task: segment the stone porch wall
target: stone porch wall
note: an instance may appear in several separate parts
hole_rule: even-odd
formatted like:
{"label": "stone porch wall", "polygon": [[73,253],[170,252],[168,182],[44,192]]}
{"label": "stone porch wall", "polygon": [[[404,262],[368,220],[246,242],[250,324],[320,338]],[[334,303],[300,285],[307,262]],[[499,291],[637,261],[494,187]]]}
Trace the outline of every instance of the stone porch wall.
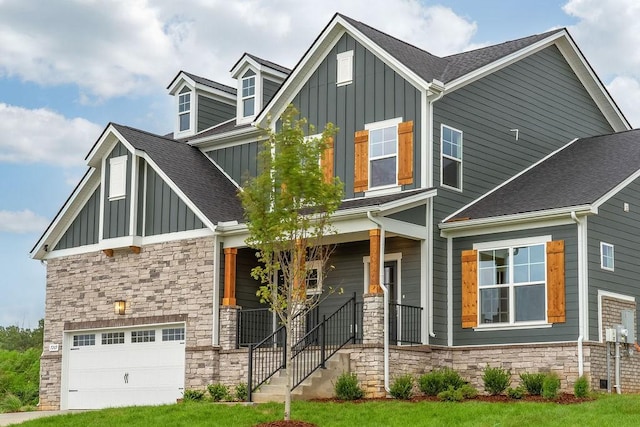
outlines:
{"label": "stone porch wall", "polygon": [[[163,318],[172,319],[178,318],[186,320],[186,365],[185,388],[196,388],[212,381],[219,373],[212,345],[213,311],[213,239],[209,237],[174,241],[144,246],[138,255],[128,249],[114,250],[114,257],[108,257],[101,251],[52,259],[47,262],[47,278],[43,356],[41,360],[40,409],[57,409],[60,405],[60,400],[63,334],[65,330],[95,327],[116,327],[145,322],[147,318],[157,322]],[[124,299],[127,303],[125,315],[115,315],[113,305],[117,299]],[[49,352],[49,344],[59,344],[59,353]]]}

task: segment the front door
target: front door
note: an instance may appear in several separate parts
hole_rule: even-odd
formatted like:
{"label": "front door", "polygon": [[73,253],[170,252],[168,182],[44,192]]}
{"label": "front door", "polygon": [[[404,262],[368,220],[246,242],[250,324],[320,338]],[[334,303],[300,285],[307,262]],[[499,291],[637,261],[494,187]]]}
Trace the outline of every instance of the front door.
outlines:
{"label": "front door", "polygon": [[397,307],[398,301],[397,294],[398,296],[397,269],[398,265],[397,261],[386,261],[384,264],[384,285],[387,287],[389,296],[389,342],[394,345],[398,343],[398,329],[399,325],[398,318],[398,312]]}

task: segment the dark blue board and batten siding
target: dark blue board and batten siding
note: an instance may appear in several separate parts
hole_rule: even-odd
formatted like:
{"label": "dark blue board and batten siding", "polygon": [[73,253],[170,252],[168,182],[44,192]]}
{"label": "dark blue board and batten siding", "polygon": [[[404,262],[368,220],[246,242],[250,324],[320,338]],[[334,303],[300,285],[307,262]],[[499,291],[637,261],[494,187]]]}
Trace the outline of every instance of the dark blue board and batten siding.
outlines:
{"label": "dark blue board and batten siding", "polygon": [[235,117],[236,113],[236,105],[224,103],[207,97],[202,95],[198,95],[197,131],[198,132],[227,121]]}
{"label": "dark blue board and batten siding", "polygon": [[[334,140],[334,151],[335,173],[345,184],[345,198],[353,197],[354,173],[354,135],[356,131],[364,130],[366,124],[401,117],[403,121],[413,120],[414,126],[414,175],[413,184],[403,186],[404,189],[416,188],[420,181],[420,160],[421,98],[420,92],[376,56],[348,35],[344,34],[309,78],[295,97],[292,102],[304,117],[321,132],[329,121],[340,129]],[[340,86],[336,86],[337,60],[337,53],[354,50],[353,65],[353,83]]]}
{"label": "dark blue board and batten siding", "polygon": [[[563,226],[494,234],[458,239],[454,239],[453,256],[453,333],[455,346],[547,342],[554,342],[575,341],[579,335],[578,326],[578,308],[577,247],[577,229],[575,224]],[[482,331],[461,327],[461,251],[473,248],[473,243],[489,242],[539,236],[551,235],[552,240],[564,240],[565,246],[565,297],[566,323],[554,323],[551,327],[494,331],[484,330]]]}
{"label": "dark blue board and batten siding", "polygon": [[98,186],[89,199],[82,208],[72,223],[55,246],[54,250],[59,250],[94,244],[97,244],[99,239],[100,186]]}
{"label": "dark blue board and batten siding", "polygon": [[146,169],[147,182],[146,187],[145,228],[145,235],[147,236],[192,230],[205,228],[204,224],[195,214],[163,180],[149,165]]}
{"label": "dark blue board and batten siding", "polygon": [[[587,222],[588,243],[589,313],[589,339],[598,341],[598,290],[602,290],[629,296],[635,297],[636,303],[640,302],[640,240],[638,232],[640,228],[640,180],[635,180],[608,201],[599,207],[597,215],[588,217]],[[614,271],[601,269],[600,242],[614,245]],[[629,204],[628,212],[624,212],[624,202]],[[635,325],[638,326],[638,318]]]}
{"label": "dark blue board and batten siding", "polygon": [[[434,160],[433,179],[439,193],[434,199],[434,326],[437,337],[433,343],[446,344],[447,325],[446,316],[446,240],[439,237],[438,224],[450,214],[574,139],[578,137],[610,133],[612,129],[557,48],[552,46],[451,93],[434,103],[433,154]],[[441,123],[463,131],[463,192],[454,191],[440,186],[440,137]],[[519,129],[518,141],[509,129]]]}
{"label": "dark blue board and batten siding", "polygon": [[[118,142],[106,159],[105,164],[105,179],[106,187],[104,192],[103,237],[105,239],[121,237],[129,235],[129,229],[131,202],[131,183],[132,155],[121,142]],[[126,194],[124,198],[116,200],[110,201],[108,192],[108,184],[110,181],[110,159],[127,155],[126,188]]]}
{"label": "dark blue board and batten siding", "polygon": [[257,156],[258,156],[259,142],[252,142],[210,151],[205,153],[222,168],[238,185],[242,185],[248,176],[254,177],[257,176],[258,162]]}

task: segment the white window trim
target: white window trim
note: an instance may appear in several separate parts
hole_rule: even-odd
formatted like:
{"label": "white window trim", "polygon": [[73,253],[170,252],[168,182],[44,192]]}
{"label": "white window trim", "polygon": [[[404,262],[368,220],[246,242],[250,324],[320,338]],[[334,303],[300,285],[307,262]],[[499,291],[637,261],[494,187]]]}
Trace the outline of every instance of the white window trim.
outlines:
{"label": "white window trim", "polygon": [[[402,117],[400,117],[382,121],[365,124],[365,130],[369,132],[367,151],[368,149],[368,189],[365,193],[365,196],[372,195],[377,195],[396,192],[402,187],[398,184],[399,153],[398,138],[398,126],[402,121]],[[371,164],[372,159],[371,152],[371,143],[370,132],[373,130],[383,129],[390,127],[396,127],[396,148],[394,156],[395,156],[396,162],[395,183],[373,187],[371,185],[371,175],[372,171]],[[392,157],[391,155],[377,157],[374,159],[380,159]]]}
{"label": "white window trim", "polygon": [[[123,199],[126,197],[127,160],[127,154],[122,156],[114,157],[109,159],[110,170],[109,171],[109,201],[113,201]],[[118,174],[120,179],[120,184],[114,180]],[[117,168],[121,168],[119,172]],[[115,169],[117,173],[113,173]]]}
{"label": "white window trim", "polygon": [[[236,116],[236,125],[251,123],[262,109],[262,91],[263,79],[260,71],[251,67],[248,67],[237,73],[241,76],[245,75],[251,69],[255,74],[251,76],[243,77],[238,77]],[[242,97],[242,82],[247,79],[252,77],[255,78],[254,93],[254,114],[249,116],[244,116],[243,100],[250,97]]]}
{"label": "white window trim", "polygon": [[306,269],[307,273],[315,269],[317,276],[317,287],[314,289],[310,289],[306,288],[306,295],[317,295],[322,294],[323,290],[323,280],[324,278],[322,266],[322,261],[318,260],[312,261],[306,261]]}
{"label": "white window trim", "polygon": [[[614,271],[615,267],[615,248],[613,244],[608,243],[604,242],[600,242],[600,253],[601,269],[608,271]],[[606,247],[610,247],[611,249],[611,258],[612,266],[606,266],[604,260],[605,262],[604,255],[604,248]]]}
{"label": "white window trim", "polygon": [[353,62],[354,50],[342,52],[337,54],[336,73],[336,86],[343,86],[352,83],[353,79]]}
{"label": "white window trim", "polygon": [[[176,138],[193,135],[195,132],[197,109],[196,101],[197,95],[194,89],[185,84],[176,92],[175,99],[175,113],[176,111],[175,120],[175,128],[174,135]],[[189,115],[189,125],[188,129],[181,131],[180,128],[180,116],[188,112],[180,112],[180,95],[185,95],[190,93],[190,107],[188,111]],[[186,87],[190,91],[188,92],[179,93]]]}
{"label": "white window trim", "polygon": [[[255,116],[256,112],[256,89],[257,83],[256,85],[257,76],[255,73],[254,75],[248,76],[241,79],[241,85],[242,91],[240,94],[240,101],[242,105],[241,107],[242,111],[242,117],[248,117]],[[253,79],[253,94],[245,96],[241,93],[245,91],[244,90],[244,82]],[[244,101],[249,99],[253,99],[253,113],[245,115],[244,108]]]}
{"label": "white window trim", "polygon": [[[440,131],[440,186],[454,191],[463,192],[463,155],[464,139],[464,135],[463,131],[455,128],[449,125],[441,124]],[[455,158],[444,154],[443,149],[443,133],[444,127],[453,130],[451,131],[459,132],[461,136],[460,151],[460,159]],[[444,169],[443,164],[443,160],[445,158],[460,162],[460,178],[460,188],[458,188],[444,184],[443,181]]]}
{"label": "white window trim", "polygon": [[[475,331],[485,331],[490,330],[495,331],[502,330],[529,329],[549,327],[553,325],[548,322],[547,311],[547,284],[548,280],[545,269],[545,295],[544,299],[545,303],[545,319],[537,321],[515,322],[511,322],[511,316],[515,315],[514,306],[514,299],[510,298],[509,304],[510,314],[510,318],[509,322],[483,324],[480,319],[481,313],[480,291],[479,280],[477,285],[478,289],[477,296],[477,326],[472,329]],[[552,241],[552,235],[541,236],[519,239],[513,239],[489,242],[474,243],[473,249],[479,251],[512,248],[516,246],[530,246],[534,245],[545,244],[545,266],[546,268],[546,243]],[[514,285],[510,283],[510,288]],[[479,276],[479,267],[477,273]]]}

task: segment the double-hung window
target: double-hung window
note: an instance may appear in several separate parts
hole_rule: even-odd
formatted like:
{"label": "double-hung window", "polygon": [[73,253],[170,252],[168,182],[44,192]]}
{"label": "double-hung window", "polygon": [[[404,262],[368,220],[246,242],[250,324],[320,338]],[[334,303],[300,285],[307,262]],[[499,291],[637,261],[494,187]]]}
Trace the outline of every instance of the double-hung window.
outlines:
{"label": "double-hung window", "polygon": [[397,174],[398,134],[398,124],[401,120],[387,120],[389,121],[380,122],[365,126],[369,133],[369,188],[372,188],[397,185]]}
{"label": "double-hung window", "polygon": [[321,294],[323,290],[322,288],[323,280],[322,261],[308,261],[306,267],[307,272],[306,283],[306,291],[307,295]]}
{"label": "double-hung window", "polygon": [[546,268],[545,243],[499,247],[478,251],[478,270],[479,324],[516,324],[520,322],[544,322],[546,318]]}
{"label": "double-hung window", "polygon": [[247,117],[255,115],[255,93],[256,75],[251,75],[253,76],[246,77],[242,79],[242,113],[243,117]]}
{"label": "double-hung window", "polygon": [[458,190],[462,190],[462,147],[463,135],[461,131],[445,125],[441,125],[441,184]]}
{"label": "double-hung window", "polygon": [[178,104],[179,126],[179,131],[185,131],[190,129],[191,113],[191,92],[186,92],[180,94],[178,98]]}
{"label": "double-hung window", "polygon": [[601,254],[601,269],[607,270],[614,271],[614,245],[607,243],[601,242],[600,246]]}

